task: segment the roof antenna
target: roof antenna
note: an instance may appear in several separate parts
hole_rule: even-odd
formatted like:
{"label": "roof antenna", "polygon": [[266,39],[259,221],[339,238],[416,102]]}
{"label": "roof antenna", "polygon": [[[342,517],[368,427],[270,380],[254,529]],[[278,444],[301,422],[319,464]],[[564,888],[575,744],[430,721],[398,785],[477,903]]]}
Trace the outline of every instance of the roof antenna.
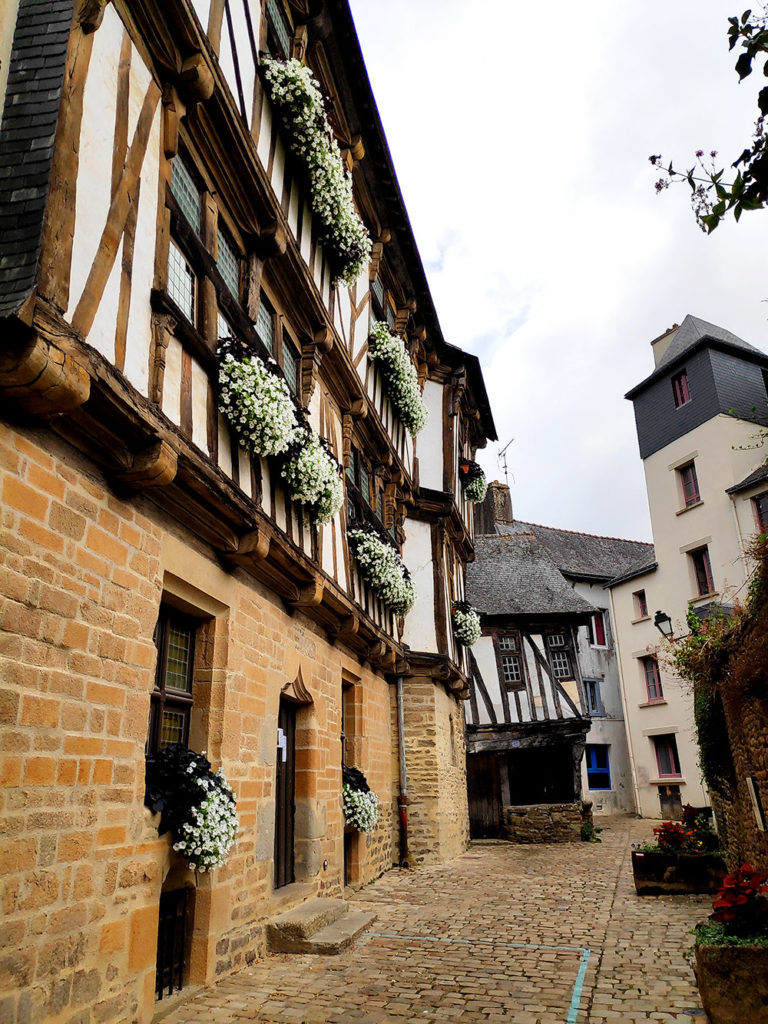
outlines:
{"label": "roof antenna", "polygon": [[509,488],[509,484],[508,467],[506,454],[507,450],[514,440],[513,437],[506,445],[497,452],[497,463],[502,468],[504,475],[507,488]]}

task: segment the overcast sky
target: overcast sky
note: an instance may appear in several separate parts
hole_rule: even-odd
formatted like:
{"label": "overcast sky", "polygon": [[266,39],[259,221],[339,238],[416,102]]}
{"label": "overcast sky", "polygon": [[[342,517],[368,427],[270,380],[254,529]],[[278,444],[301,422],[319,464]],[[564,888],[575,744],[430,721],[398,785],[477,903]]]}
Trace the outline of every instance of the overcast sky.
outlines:
{"label": "overcast sky", "polygon": [[480,357],[500,439],[479,455],[488,476],[502,478],[497,450],[513,438],[507,454],[514,511],[517,518],[572,530],[651,540],[641,461],[638,455],[632,407],[622,396],[654,368],[649,341],[689,313],[727,328],[759,348],[768,349],[768,213],[754,212],[706,237],[695,225],[685,185],[656,196],[648,156],[655,152],[689,167],[696,149],[718,150],[729,164],[751,140],[760,72],[739,85],[727,41],[727,16],[738,13],[731,0],[551,0],[545,4],[505,0],[350,0],[364,55],[445,338]]}

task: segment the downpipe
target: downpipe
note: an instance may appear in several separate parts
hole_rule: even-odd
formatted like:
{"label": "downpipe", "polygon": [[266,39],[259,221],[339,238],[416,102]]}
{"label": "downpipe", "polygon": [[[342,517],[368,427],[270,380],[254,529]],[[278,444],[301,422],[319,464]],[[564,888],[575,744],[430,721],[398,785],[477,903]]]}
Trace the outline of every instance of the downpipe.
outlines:
{"label": "downpipe", "polygon": [[402,676],[397,676],[396,688],[399,752],[399,772],[400,776],[398,804],[399,808],[400,832],[400,867],[409,868],[408,839],[407,782],[405,748],[404,703]]}

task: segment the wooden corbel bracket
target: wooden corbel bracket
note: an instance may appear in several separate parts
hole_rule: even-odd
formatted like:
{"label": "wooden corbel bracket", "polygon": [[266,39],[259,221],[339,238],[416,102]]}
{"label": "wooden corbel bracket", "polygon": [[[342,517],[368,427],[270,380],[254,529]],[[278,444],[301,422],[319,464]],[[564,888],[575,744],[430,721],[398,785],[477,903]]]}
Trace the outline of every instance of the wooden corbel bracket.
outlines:
{"label": "wooden corbel bracket", "polygon": [[213,77],[204,55],[200,52],[196,52],[184,60],[178,79],[178,90],[184,101],[189,107],[206,101],[213,95],[215,85]]}
{"label": "wooden corbel bracket", "polygon": [[301,392],[302,404],[307,407],[312,397],[324,356],[332,350],[334,342],[333,332],[326,326],[322,326],[315,331],[311,339],[304,342],[302,346],[301,367]]}
{"label": "wooden corbel bracket", "polygon": [[20,344],[11,346],[0,355],[0,391],[5,401],[12,401],[26,413],[47,418],[69,411],[85,403],[90,396],[91,379],[88,371],[72,357],[38,334],[33,334]]}
{"label": "wooden corbel bracket", "polygon": [[276,221],[263,227],[259,233],[256,252],[261,259],[266,260],[284,254],[287,248],[287,235],[283,226]]}
{"label": "wooden corbel bracket", "polygon": [[340,619],[338,624],[331,626],[328,630],[329,635],[335,639],[347,639],[355,636],[358,632],[360,623],[359,618],[355,615],[350,615]]}
{"label": "wooden corbel bracket", "polygon": [[365,656],[371,663],[379,663],[385,655],[387,650],[386,644],[380,639],[369,644]]}
{"label": "wooden corbel bracket", "polygon": [[324,596],[324,583],[322,579],[318,578],[300,588],[298,597],[287,601],[290,606],[294,608],[301,608],[314,607],[321,604]]}
{"label": "wooden corbel bracket", "polygon": [[104,15],[105,9],[109,0],[82,0],[77,17],[77,21],[85,34],[89,34],[97,30],[101,25]]}
{"label": "wooden corbel bracket", "polygon": [[263,528],[257,528],[243,535],[239,540],[237,550],[233,553],[227,553],[227,559],[238,564],[245,564],[264,561],[268,555],[271,543],[271,534]]}
{"label": "wooden corbel bracket", "polygon": [[157,487],[166,485],[172,482],[176,475],[178,467],[178,452],[166,441],[161,439],[136,454],[130,467],[113,473],[115,480],[132,490],[141,490],[148,487]]}

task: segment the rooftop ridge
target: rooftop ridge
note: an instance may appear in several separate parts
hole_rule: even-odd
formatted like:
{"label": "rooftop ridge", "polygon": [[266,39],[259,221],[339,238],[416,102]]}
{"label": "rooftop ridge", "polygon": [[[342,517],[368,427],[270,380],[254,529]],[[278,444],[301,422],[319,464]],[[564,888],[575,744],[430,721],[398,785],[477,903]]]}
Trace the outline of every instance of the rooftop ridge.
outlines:
{"label": "rooftop ridge", "polygon": [[544,524],[532,523],[527,521],[515,520],[513,525],[528,526],[536,528],[551,530],[555,530],[562,533],[566,533],[574,536],[591,537],[596,539],[621,541],[623,543],[642,545],[648,547],[653,547],[653,543],[649,541],[645,541],[635,540],[613,536],[588,533],[584,531],[571,530],[564,528],[549,526]]}

